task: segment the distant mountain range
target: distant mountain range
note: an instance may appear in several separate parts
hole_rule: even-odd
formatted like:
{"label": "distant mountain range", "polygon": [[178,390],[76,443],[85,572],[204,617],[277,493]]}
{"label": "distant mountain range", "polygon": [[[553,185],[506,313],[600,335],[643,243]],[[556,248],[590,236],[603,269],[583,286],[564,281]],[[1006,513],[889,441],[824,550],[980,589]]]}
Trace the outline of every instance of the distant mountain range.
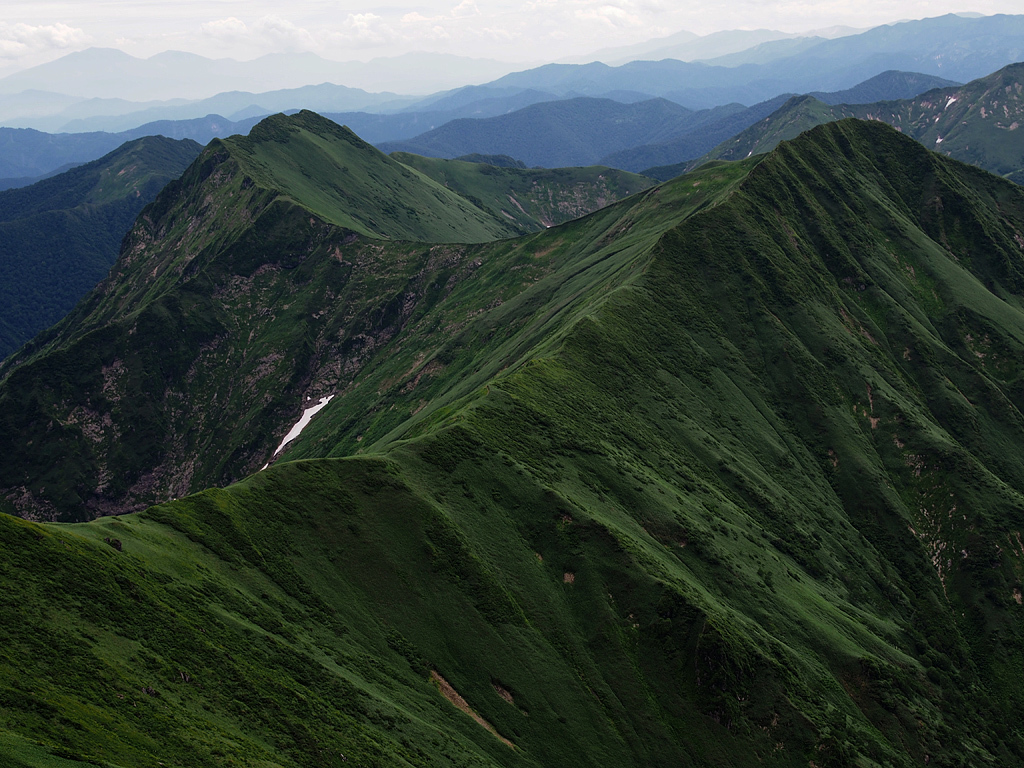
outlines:
{"label": "distant mountain range", "polygon": [[[388,150],[452,158],[471,153],[510,155],[528,164],[552,167],[600,163],[635,171],[697,157],[780,106],[784,98],[749,107],[731,103],[711,110],[692,111],[663,99],[646,105],[605,99],[563,100],[541,91],[485,86],[463,89],[428,100],[425,112],[408,109],[399,113],[323,112],[327,117],[350,128],[366,140]],[[7,185],[22,185],[67,165],[89,161],[125,142],[146,135],[161,135],[177,139],[191,139],[205,145],[213,138],[247,133],[263,116],[233,120],[213,114],[188,120],[161,120],[119,133],[95,132],[51,135],[30,129],[0,128],[0,180],[7,179]],[[884,73],[843,94],[821,95],[825,98],[898,97],[949,82],[938,78],[911,73]]]}
{"label": "distant mountain range", "polygon": [[435,157],[455,157],[472,153],[509,155],[525,162],[528,166],[561,167],[591,165],[618,148],[651,142],[671,135],[694,118],[694,112],[664,99],[654,99],[628,105],[608,99],[577,98],[567,100],[539,103],[500,117],[455,120],[407,141],[382,143],[378,146],[385,152],[400,151]]}
{"label": "distant mountain range", "polygon": [[[699,157],[727,139],[771,114],[786,103],[791,95],[785,94],[745,109],[711,120],[698,127],[688,128],[675,138],[667,142],[639,146],[619,151],[601,159],[603,164],[639,172],[646,172],[653,167],[676,164],[686,159]],[[920,74],[890,71],[878,75],[852,88],[832,93],[816,92],[815,97],[829,104],[868,102],[912,97],[928,89],[958,85],[942,78]],[[660,173],[657,178],[664,178]]]}
{"label": "distant mountain range", "polygon": [[919,72],[961,82],[980,77],[1008,64],[1024,59],[1024,16],[997,16],[970,18],[950,15],[941,17],[878,27],[860,34],[820,42],[810,48],[761,64],[747,63],[736,66],[717,66],[714,62],[690,63],[669,59],[656,62],[634,61],[614,68],[600,63],[577,65],[554,64],[501,77],[492,86],[529,88],[562,95],[599,95],[616,90],[641,92],[663,97],[692,108],[703,108],[731,102],[754,104],[784,93],[843,90],[887,70]]}
{"label": "distant mountain range", "polygon": [[398,107],[415,100],[408,97],[401,99],[393,93],[369,93],[363,90],[326,83],[257,94],[243,91],[224,92],[210,98],[183,103],[154,104],[143,109],[132,109],[133,103],[121,100],[92,99],[74,104],[54,115],[9,122],[12,127],[30,126],[42,130],[70,133],[97,131],[118,132],[128,131],[150,122],[201,118],[213,114],[227,115],[234,120],[266,115],[302,107],[316,111],[337,111],[342,110],[374,112],[385,106]]}
{"label": "distant mountain range", "polygon": [[[629,104],[603,99],[578,98],[564,101],[544,101],[509,114],[483,119],[457,119],[408,140],[377,143],[385,152],[400,151],[435,157],[454,157],[470,153],[511,155],[530,165],[549,167],[601,164],[637,172],[652,167],[701,156],[726,139],[776,111],[790,96],[783,95],[749,108],[734,104],[693,112],[663,98]],[[951,83],[941,78],[913,73],[886,72],[847,91],[824,96],[838,101],[843,98],[873,97],[882,92],[890,99]]]}
{"label": "distant mountain range", "polygon": [[631,45],[602,49],[587,56],[566,59],[559,63],[586,63],[596,61],[616,66],[637,60],[649,60],[676,59],[682,61],[697,61],[716,60],[733,55],[748,55],[761,49],[767,42],[782,41],[792,51],[812,46],[825,39],[846,36],[865,31],[847,27],[834,27],[800,34],[765,29],[749,30],[727,30],[700,36],[684,31],[669,36]]}
{"label": "distant mountain range", "polygon": [[333,83],[374,91],[396,91],[406,94],[429,94],[443,89],[461,86],[471,82],[486,82],[518,68],[510,63],[440,54],[415,53],[363,62],[356,61],[342,62],[328,60],[311,53],[269,54],[250,61],[214,59],[179,51],[169,51],[142,59],[115,49],[92,48],[0,78],[0,94],[16,94],[27,90],[72,95],[80,99],[121,99],[146,102],[171,99],[205,99],[227,91],[242,91],[291,89],[324,83]]}
{"label": "distant mountain range", "polygon": [[[630,48],[633,59],[614,66],[594,61],[582,64],[550,64],[525,70],[498,62],[419,54],[367,62],[334,63],[309,54],[268,56],[249,62],[205,59],[191,54],[168,52],[142,61],[115,50],[91,49],[0,79],[0,124],[54,132],[99,130],[119,132],[158,120],[196,119],[216,113],[233,121],[308,108],[322,113],[354,112],[445,112],[490,98],[499,99],[477,116],[461,113],[447,117],[492,116],[540,101],[584,96],[633,102],[662,97],[695,110],[735,103],[750,106],[783,94],[842,91],[888,70],[918,72],[962,83],[1024,58],[1024,16],[966,17],[951,15],[878,27],[862,32],[834,29],[817,36],[792,37],[768,30],[720,32],[700,38],[686,34]],[[469,79],[490,93],[453,93],[442,89],[465,86]],[[388,135],[374,140],[392,140],[409,136]],[[728,55],[706,58],[720,51],[732,51]]]}

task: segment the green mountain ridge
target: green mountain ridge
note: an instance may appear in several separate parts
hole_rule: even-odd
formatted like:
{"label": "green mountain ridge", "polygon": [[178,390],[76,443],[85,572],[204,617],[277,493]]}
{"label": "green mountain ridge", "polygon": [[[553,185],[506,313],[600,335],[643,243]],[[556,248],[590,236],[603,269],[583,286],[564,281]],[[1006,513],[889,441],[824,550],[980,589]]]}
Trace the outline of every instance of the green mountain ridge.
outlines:
{"label": "green mountain ridge", "polygon": [[195,159],[201,148],[192,141],[178,142],[158,136],[127,143],[100,159],[24,188],[0,191],[0,358],[5,357],[35,335],[57,322],[105,275],[116,259],[120,242],[143,207],[154,199],[163,186],[178,175]]}
{"label": "green mountain ridge", "polygon": [[[659,180],[667,180],[679,174],[683,166],[696,157],[702,157],[719,145],[779,110],[791,98],[792,94],[784,94],[699,125],[689,126],[681,135],[660,143],[638,146],[609,155],[601,160],[604,164],[645,173],[654,172]],[[889,71],[871,78],[850,89],[833,93],[818,92],[811,95],[828,104],[873,102],[885,98],[891,99],[912,97],[924,91],[958,84],[937,77],[908,72]]]}
{"label": "green mountain ridge", "polygon": [[[290,422],[285,402],[336,394],[276,465],[223,490],[209,490],[131,514],[66,527],[3,517],[0,709],[4,749],[26,765],[42,765],[39,752],[107,765],[339,765],[1024,765],[1022,579],[1024,271],[1024,191],[1007,181],[936,154],[881,124],[847,120],[820,126],[762,157],[704,168],[570,223],[518,239],[467,246],[357,240],[290,208],[271,223],[256,217],[244,246],[199,252],[176,283],[157,269],[148,306],[118,290],[164,251],[146,234],[185,225],[190,175],[223,181],[202,161],[146,215],[114,278],[31,356],[6,364],[0,394],[6,478],[55,454],[75,457],[87,479],[89,440],[117,461],[117,472],[160,473],[131,463],[148,409],[192,408],[188,435],[238,429],[250,437],[190,446],[181,473],[200,484],[248,450],[243,466],[261,466]],[[3,494],[14,505],[47,499],[53,511],[78,511],[54,474]],[[283,393],[276,418],[254,419],[256,405]],[[106,415],[124,431],[105,445]],[[104,303],[121,297],[123,306],[102,322]],[[127,396],[126,386],[145,372],[154,378]],[[268,351],[308,359],[282,366]]]}
{"label": "green mountain ridge", "polygon": [[247,179],[281,199],[292,199],[324,221],[370,237],[435,242],[458,240],[480,242],[516,234],[514,230],[407,167],[385,157],[347,129],[306,110],[291,118],[278,114],[259,123],[248,135],[213,141],[208,147],[215,153],[224,146]]}
{"label": "green mountain ridge", "polygon": [[[858,105],[844,104],[829,106],[808,96],[794,98],[769,117],[723,143],[702,158],[679,166],[678,173],[712,160],[733,160],[769,151],[781,141],[793,138],[801,132],[821,123],[852,117],[885,122],[936,151],[1017,181],[1024,179],[1024,134],[1016,133],[1024,121],[1024,63],[1010,65],[986,77],[958,86],[931,90],[913,99]],[[665,175],[649,169],[658,179]]]}
{"label": "green mountain ridge", "polygon": [[[459,170],[483,207],[376,150],[342,128],[311,113],[269,118],[253,136],[212,143],[194,165],[144,212],[122,246],[122,256],[106,280],[61,323],[34,340],[0,367],[9,394],[0,437],[20,445],[27,429],[76,459],[55,465],[19,449],[2,484],[23,515],[86,519],[100,512],[134,511],[155,502],[240,479],[266,463],[309,387],[318,396],[352,379],[374,360],[393,365],[387,346],[406,325],[430,310],[483,267],[472,245],[450,243],[450,239],[494,239],[545,226],[520,208],[516,217],[500,216],[496,196],[510,177],[531,195],[536,181],[549,200],[523,201],[540,214],[566,218],[651,182],[616,171],[519,172],[461,163],[420,163],[426,168]],[[53,386],[54,364],[63,387],[76,391],[70,413],[58,416],[59,436],[41,415],[53,405],[37,398]],[[522,263],[502,278],[510,290],[551,270],[550,261]],[[462,308],[446,326],[428,329],[438,347],[466,322]],[[224,423],[217,400],[247,417]],[[83,367],[77,361],[104,359],[105,374]],[[189,392],[198,385],[206,392],[196,407]],[[501,248],[523,261],[515,243]]]}

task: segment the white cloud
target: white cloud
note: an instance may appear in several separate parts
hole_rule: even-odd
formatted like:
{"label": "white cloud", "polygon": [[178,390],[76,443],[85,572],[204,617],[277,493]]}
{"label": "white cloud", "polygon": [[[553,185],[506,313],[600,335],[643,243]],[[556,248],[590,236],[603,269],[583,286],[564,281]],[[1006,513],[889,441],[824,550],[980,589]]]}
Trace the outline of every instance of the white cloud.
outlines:
{"label": "white cloud", "polygon": [[278,16],[270,15],[261,18],[254,24],[255,32],[278,50],[295,51],[311,50],[318,47],[317,39],[308,30]]}
{"label": "white cloud", "polygon": [[22,23],[14,24],[0,24],[0,58],[13,59],[54,50],[60,50],[81,47],[87,44],[90,40],[83,30],[61,23],[36,26]]}
{"label": "white cloud", "polygon": [[373,13],[348,14],[342,33],[342,37],[355,44],[368,46],[385,44],[395,39],[396,35],[395,31],[385,22],[383,18]]}
{"label": "white cloud", "polygon": [[249,34],[249,28],[243,21],[235,17],[230,17],[205,23],[201,25],[201,30],[203,34],[216,38],[226,40],[231,40],[243,38]]}
{"label": "white cloud", "polygon": [[489,37],[494,40],[502,42],[510,42],[516,39],[516,34],[505,28],[486,27],[480,30],[481,34]]}
{"label": "white cloud", "polygon": [[401,21],[405,24],[432,23],[443,20],[443,16],[426,17],[416,11],[412,11],[402,16]]}
{"label": "white cloud", "polygon": [[202,24],[201,30],[205,35],[233,44],[246,44],[266,50],[285,51],[326,51],[341,44],[360,47],[368,47],[384,45],[394,41],[397,35],[381,16],[371,12],[349,14],[345,21],[332,27],[317,27],[315,32],[276,15],[266,15],[248,24],[234,16]]}
{"label": "white cloud", "polygon": [[475,1],[476,0],[463,0],[459,4],[451,9],[451,18],[463,18],[482,15]]}

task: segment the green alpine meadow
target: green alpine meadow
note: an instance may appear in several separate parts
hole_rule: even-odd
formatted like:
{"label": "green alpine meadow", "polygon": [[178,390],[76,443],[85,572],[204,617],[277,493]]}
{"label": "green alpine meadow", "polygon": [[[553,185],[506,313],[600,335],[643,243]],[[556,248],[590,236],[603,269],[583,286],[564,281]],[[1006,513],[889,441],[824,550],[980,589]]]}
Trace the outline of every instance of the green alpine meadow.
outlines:
{"label": "green alpine meadow", "polygon": [[710,163],[662,184],[611,170],[540,171],[382,154],[330,121],[305,112],[268,118],[248,136],[215,141],[139,215],[110,274],[67,317],[0,365],[0,566],[0,758],[14,768],[449,766],[572,768],[583,766],[1016,766],[1024,760],[1024,188],[928,149],[882,122],[845,119],[820,125],[758,156]]}

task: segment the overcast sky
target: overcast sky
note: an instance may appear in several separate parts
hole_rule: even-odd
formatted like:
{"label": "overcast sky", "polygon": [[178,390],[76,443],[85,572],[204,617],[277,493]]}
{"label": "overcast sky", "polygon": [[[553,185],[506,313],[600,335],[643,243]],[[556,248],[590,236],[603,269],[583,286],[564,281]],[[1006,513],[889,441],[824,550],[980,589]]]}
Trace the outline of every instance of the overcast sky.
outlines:
{"label": "overcast sky", "polygon": [[867,27],[899,20],[967,11],[985,14],[1021,12],[1020,0],[981,0],[970,5],[942,0],[790,0],[734,0],[726,4],[697,0],[455,0],[422,0],[405,5],[373,6],[354,0],[292,0],[286,3],[257,0],[107,0],[101,1],[0,0],[0,75],[92,46],[115,47],[142,58],[166,50],[184,50],[208,56],[250,59],[268,52],[311,51],[336,61],[361,60],[413,51],[433,51],[530,63],[580,55],[602,48],[629,44],[686,30],[702,35],[721,30],[767,28],[798,32],[835,25]]}

